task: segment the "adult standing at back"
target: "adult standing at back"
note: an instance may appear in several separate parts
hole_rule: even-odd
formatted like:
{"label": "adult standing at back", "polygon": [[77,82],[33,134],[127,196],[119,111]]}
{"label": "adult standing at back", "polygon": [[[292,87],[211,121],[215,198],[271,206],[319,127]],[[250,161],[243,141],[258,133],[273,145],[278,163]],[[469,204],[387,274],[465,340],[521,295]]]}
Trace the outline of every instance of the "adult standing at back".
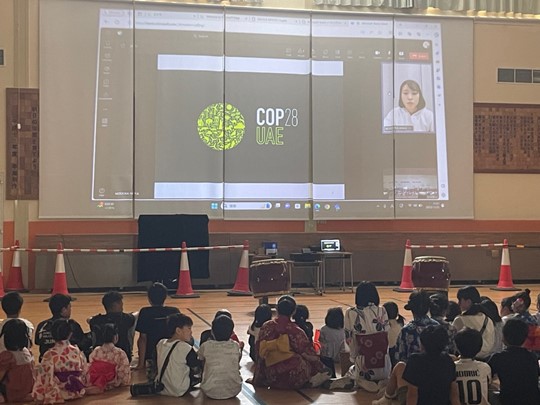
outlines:
{"label": "adult standing at back", "polygon": [[356,385],[370,392],[377,392],[379,388],[377,382],[388,379],[391,371],[391,363],[388,351],[388,332],[390,327],[386,310],[381,306],[378,292],[374,284],[368,281],[364,281],[359,283],[356,289],[355,306],[346,310],[344,325],[346,341],[350,348],[350,359],[353,364],[349,372],[355,380]]}
{"label": "adult standing at back", "polygon": [[490,354],[495,343],[495,327],[493,322],[485,312],[484,308],[481,305],[481,298],[477,289],[473,286],[466,286],[459,289],[457,295],[458,302],[462,311],[461,315],[459,315],[454,319],[453,324],[458,332],[466,327],[479,331],[482,335],[483,343],[481,351],[477,355],[477,359],[484,359]]}

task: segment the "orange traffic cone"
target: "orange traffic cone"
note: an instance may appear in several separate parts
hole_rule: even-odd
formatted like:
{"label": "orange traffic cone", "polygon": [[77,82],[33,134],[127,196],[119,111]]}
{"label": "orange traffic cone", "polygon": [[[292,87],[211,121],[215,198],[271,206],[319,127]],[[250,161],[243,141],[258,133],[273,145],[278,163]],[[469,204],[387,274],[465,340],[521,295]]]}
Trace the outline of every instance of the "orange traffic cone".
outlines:
{"label": "orange traffic cone", "polygon": [[393,291],[400,292],[413,292],[414,286],[412,280],[412,254],[410,240],[406,241],[403,267],[401,283],[399,287],[393,289]]}
{"label": "orange traffic cone", "polygon": [[[65,266],[63,252],[63,245],[60,243],[58,243],[57,248],[58,250],[55,268],[54,281],[53,287],[51,295],[60,294],[69,295],[67,284],[67,280],[65,270]],[[49,301],[50,297],[44,300],[45,301]],[[74,298],[71,299],[74,300]]]}
{"label": "orange traffic cone", "polygon": [[251,296],[252,294],[249,287],[249,242],[244,240],[244,245],[240,261],[239,267],[235,284],[231,290],[229,290],[227,294],[230,296]]}
{"label": "orange traffic cone", "polygon": [[[12,265],[8,276],[8,280],[6,286],[6,291],[16,291],[23,292],[27,291],[23,285],[22,272],[20,258],[20,253],[18,250],[14,250],[13,253]],[[17,240],[15,243],[14,249],[19,247],[19,241]]]}
{"label": "orange traffic cone", "polygon": [[5,293],[4,288],[3,276],[1,264],[1,259],[0,261],[0,300],[4,297]]}
{"label": "orange traffic cone", "polygon": [[491,288],[492,290],[505,291],[519,291],[519,288],[514,287],[512,279],[510,260],[508,245],[508,241],[505,239],[503,243],[500,271],[499,280],[497,287]]}
{"label": "orange traffic cone", "polygon": [[176,293],[171,298],[197,298],[201,296],[195,293],[192,288],[189,265],[188,257],[186,247],[186,243],[182,241],[182,246],[180,266],[178,281],[178,285]]}

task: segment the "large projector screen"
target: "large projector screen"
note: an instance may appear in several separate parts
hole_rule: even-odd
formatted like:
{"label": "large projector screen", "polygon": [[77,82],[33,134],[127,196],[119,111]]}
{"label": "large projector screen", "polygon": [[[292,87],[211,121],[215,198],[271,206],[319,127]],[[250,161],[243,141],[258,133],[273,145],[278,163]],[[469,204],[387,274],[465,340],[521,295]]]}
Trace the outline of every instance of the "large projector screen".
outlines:
{"label": "large projector screen", "polygon": [[49,0],[40,5],[40,67],[42,147],[40,169],[40,218],[136,217],[140,214],[163,213],[207,214],[211,218],[239,219],[472,218],[472,21],[463,19],[406,18],[239,8],[139,3],[134,8],[124,2]]}

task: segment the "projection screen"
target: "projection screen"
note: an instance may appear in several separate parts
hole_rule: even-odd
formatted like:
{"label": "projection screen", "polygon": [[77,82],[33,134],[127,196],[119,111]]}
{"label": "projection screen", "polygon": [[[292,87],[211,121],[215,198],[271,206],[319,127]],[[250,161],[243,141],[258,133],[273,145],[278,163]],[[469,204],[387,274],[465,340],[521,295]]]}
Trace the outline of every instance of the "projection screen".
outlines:
{"label": "projection screen", "polygon": [[473,218],[472,119],[472,19],[421,18],[246,8],[79,0],[49,0],[40,4],[40,87],[41,95],[40,218],[136,218],[139,214],[166,213],[205,214],[215,219]]}

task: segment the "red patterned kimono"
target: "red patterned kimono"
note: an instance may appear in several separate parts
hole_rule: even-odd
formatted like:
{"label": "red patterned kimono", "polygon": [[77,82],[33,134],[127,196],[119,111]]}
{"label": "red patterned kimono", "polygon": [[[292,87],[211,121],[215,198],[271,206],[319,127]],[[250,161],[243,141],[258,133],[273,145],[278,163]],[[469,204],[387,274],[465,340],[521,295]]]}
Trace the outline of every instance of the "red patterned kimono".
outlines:
{"label": "red patterned kimono", "polygon": [[[297,389],[306,385],[312,376],[323,370],[324,366],[318,359],[311,361],[305,359],[302,355],[316,356],[313,345],[308,339],[304,331],[300,328],[286,316],[279,315],[275,319],[268,321],[261,327],[256,344],[256,350],[260,355],[261,343],[264,347],[276,342],[281,335],[288,335],[288,352],[282,351],[280,355],[273,357],[272,365],[268,365],[262,354],[256,364],[253,381],[255,386],[259,386],[283,389]],[[282,360],[274,363],[275,359],[281,356]]]}
{"label": "red patterned kimono", "polygon": [[121,349],[117,347],[112,343],[106,343],[101,346],[96,347],[90,355],[90,364],[88,372],[88,382],[93,385],[98,387],[103,390],[106,390],[124,385],[129,385],[131,375],[129,362],[126,353]]}
{"label": "red patterned kimono", "polygon": [[35,382],[32,394],[34,400],[47,404],[62,403],[66,400],[78,398],[84,396],[85,390],[87,367],[86,359],[83,353],[75,346],[71,345],[69,340],[56,342],[54,346],[45,352],[41,362],[35,369]]}

